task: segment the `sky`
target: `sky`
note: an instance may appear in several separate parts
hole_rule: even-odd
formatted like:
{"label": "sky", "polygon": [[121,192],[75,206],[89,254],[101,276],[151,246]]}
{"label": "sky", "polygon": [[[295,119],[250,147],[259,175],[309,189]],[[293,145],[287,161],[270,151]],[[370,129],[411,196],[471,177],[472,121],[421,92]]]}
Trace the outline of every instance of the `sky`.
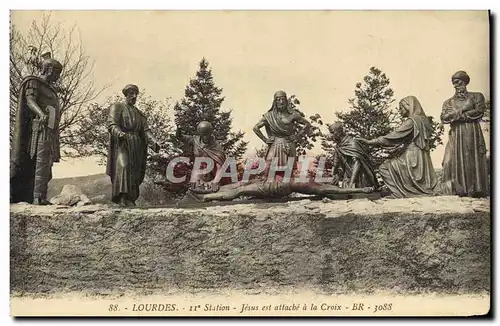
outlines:
{"label": "sky", "polygon": [[[223,11],[76,11],[51,11],[51,20],[68,29],[75,25],[88,55],[95,61],[93,80],[97,86],[112,84],[97,100],[102,102],[106,97],[120,92],[124,85],[133,83],[144,89],[155,99],[171,98],[175,101],[182,98],[189,79],[194,77],[200,60],[204,57],[209,61],[216,85],[222,88],[225,99],[222,107],[233,111],[233,129],[246,131],[245,140],[249,141],[249,154],[263,143],[252,131],[253,126],[270,107],[274,93],[279,89],[295,95],[301,100],[300,109],[307,115],[320,114],[326,123],[335,120],[335,112],[348,109],[348,99],[353,97],[356,83],[361,81],[372,65],[381,69],[390,79],[396,102],[409,95],[417,96],[428,116],[439,118],[443,101],[452,96],[451,75],[458,70],[465,70],[471,78],[468,91],[480,91],[490,98],[489,31],[488,13],[484,11]],[[103,173],[106,169],[91,158],[83,160],[66,160],[55,165],[53,170],[54,178]],[[11,11],[11,22],[22,32],[27,32],[32,21],[41,19],[42,11]],[[432,152],[431,156],[435,167],[440,167],[444,151],[443,145]],[[312,153],[320,153],[319,142]],[[448,127],[443,138],[446,145]]]}

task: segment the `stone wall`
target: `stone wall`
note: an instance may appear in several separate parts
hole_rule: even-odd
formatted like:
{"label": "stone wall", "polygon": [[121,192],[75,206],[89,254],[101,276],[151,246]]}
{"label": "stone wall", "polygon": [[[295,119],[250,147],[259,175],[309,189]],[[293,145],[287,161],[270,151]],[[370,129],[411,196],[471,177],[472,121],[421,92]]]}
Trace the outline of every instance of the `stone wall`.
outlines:
{"label": "stone wall", "polygon": [[489,200],[474,200],[451,197],[432,197],[412,200],[360,200],[321,202],[300,201],[287,204],[265,205],[240,205],[199,209],[134,209],[120,210],[102,206],[88,206],[76,208],[54,207],[36,207],[21,204],[11,205],[11,292],[24,294],[37,293],[85,292],[97,294],[133,291],[137,293],[165,293],[174,288],[191,291],[225,288],[257,290],[285,287],[306,288],[328,293],[361,293],[377,291],[412,292],[468,293],[490,291],[490,223]]}

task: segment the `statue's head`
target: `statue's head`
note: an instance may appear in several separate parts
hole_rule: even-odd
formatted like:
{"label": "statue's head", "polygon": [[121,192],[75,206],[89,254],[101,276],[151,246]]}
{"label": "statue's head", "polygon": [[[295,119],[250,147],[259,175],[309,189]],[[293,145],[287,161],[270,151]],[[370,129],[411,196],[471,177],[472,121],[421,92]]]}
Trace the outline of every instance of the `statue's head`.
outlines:
{"label": "statue's head", "polygon": [[416,116],[426,116],[424,111],[419,100],[415,97],[417,96],[410,95],[402,99],[399,103],[399,112],[402,117],[405,118]]}
{"label": "statue's head", "polygon": [[329,131],[332,136],[335,140],[339,140],[345,135],[343,127],[343,124],[340,122],[336,122],[334,123],[329,125],[328,128]]}
{"label": "statue's head", "polygon": [[280,111],[284,111],[288,110],[288,103],[287,94],[283,91],[277,91],[274,95],[274,104],[276,108]]}
{"label": "statue's head", "polygon": [[54,83],[58,81],[60,77],[63,68],[62,64],[58,61],[52,58],[48,57],[47,57],[42,61],[41,66],[41,72],[42,76],[46,81],[50,83]]}
{"label": "statue's head", "polygon": [[398,110],[401,116],[401,117],[405,118],[409,117],[409,112],[410,106],[409,108],[409,103],[403,99],[403,100],[400,101],[399,104]]}
{"label": "statue's head", "polygon": [[458,93],[462,93],[466,92],[466,87],[469,83],[470,82],[470,78],[466,72],[464,71],[458,71],[452,75],[451,80],[453,85],[455,89]]}
{"label": "statue's head", "polygon": [[137,85],[132,84],[128,84],[122,89],[122,93],[123,93],[126,99],[126,102],[131,105],[135,105],[139,93],[139,89]]}
{"label": "statue's head", "polygon": [[197,131],[200,136],[204,139],[205,139],[209,138],[212,134],[213,130],[213,128],[212,124],[207,121],[201,121],[197,126]]}

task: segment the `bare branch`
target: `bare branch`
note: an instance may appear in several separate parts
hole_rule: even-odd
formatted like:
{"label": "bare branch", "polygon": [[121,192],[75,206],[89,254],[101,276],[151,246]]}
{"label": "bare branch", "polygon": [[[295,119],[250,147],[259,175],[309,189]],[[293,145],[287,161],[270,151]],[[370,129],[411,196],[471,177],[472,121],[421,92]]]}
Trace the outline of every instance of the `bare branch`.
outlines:
{"label": "bare branch", "polygon": [[11,29],[10,42],[10,97],[11,119],[11,133],[13,124],[19,89],[19,85],[22,79],[28,75],[39,73],[41,59],[41,55],[47,51],[51,52],[52,56],[63,64],[63,72],[56,86],[60,97],[61,116],[61,148],[71,148],[79,144],[75,142],[75,133],[86,132],[85,120],[83,113],[88,104],[99,96],[109,85],[97,88],[92,79],[92,73],[95,63],[86,55],[84,46],[81,40],[81,36],[75,25],[65,29],[60,23],[52,23],[50,12],[44,16],[38,21],[33,21],[30,27],[26,33],[22,33],[13,25]]}

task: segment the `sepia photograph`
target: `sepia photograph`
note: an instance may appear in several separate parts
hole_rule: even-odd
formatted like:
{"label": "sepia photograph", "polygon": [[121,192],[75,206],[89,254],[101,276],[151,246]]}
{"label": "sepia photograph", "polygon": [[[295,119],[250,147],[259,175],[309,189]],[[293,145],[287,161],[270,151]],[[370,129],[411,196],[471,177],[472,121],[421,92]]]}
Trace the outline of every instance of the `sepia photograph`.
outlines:
{"label": "sepia photograph", "polygon": [[486,316],[491,311],[492,261],[491,160],[491,12],[487,10],[11,10],[9,38],[9,121],[10,187],[9,226],[10,316],[15,317],[40,316],[241,317],[453,317]]}

